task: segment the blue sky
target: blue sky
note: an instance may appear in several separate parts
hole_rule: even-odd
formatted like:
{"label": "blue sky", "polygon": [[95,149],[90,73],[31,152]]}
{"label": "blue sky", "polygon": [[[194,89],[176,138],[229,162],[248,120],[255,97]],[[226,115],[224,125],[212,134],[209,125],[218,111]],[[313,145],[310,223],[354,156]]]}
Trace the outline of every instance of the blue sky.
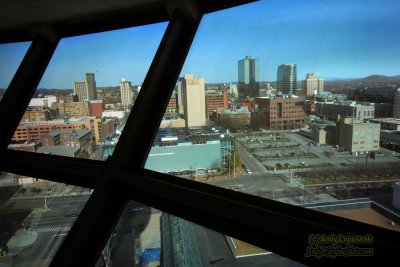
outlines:
{"label": "blue sky", "polygon": [[[304,79],[306,73],[313,72],[320,73],[323,78],[351,78],[364,77],[372,74],[393,75],[400,75],[400,41],[399,20],[400,0],[365,0],[361,1],[341,0],[308,1],[292,0],[266,0],[204,16],[182,72],[205,78],[206,82],[224,82],[237,81],[237,61],[249,55],[260,60],[260,76],[263,81],[275,81],[277,66],[286,63],[297,63],[298,80]],[[97,86],[117,86],[121,79],[125,78],[135,84],[142,82],[161,39],[167,24],[163,23],[147,26],[64,39],[60,43],[39,87],[54,88],[72,88],[73,80],[84,80],[86,72],[95,72]],[[0,87],[6,87],[28,44],[15,44],[13,45],[0,45]]]}

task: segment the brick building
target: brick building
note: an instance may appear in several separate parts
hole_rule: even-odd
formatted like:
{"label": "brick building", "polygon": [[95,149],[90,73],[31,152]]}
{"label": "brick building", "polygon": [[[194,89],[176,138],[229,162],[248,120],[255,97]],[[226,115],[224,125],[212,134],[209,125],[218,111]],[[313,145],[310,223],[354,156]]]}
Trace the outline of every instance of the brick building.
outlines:
{"label": "brick building", "polygon": [[70,122],[66,120],[57,120],[53,121],[28,122],[21,122],[17,128],[13,136],[12,140],[20,142],[27,141],[32,141],[41,142],[42,136],[56,129],[63,129],[78,130],[84,128],[84,121],[76,121]]}
{"label": "brick building", "polygon": [[81,151],[85,150],[89,152],[89,153],[93,151],[91,146],[93,138],[92,139],[92,134],[91,130],[87,129],[73,130],[63,130],[57,129],[53,131],[42,136],[42,146],[59,146],[76,147],[81,148]]}
{"label": "brick building", "polygon": [[173,94],[170,99],[168,105],[166,109],[165,114],[177,114],[177,103],[175,94]]}
{"label": "brick building", "polygon": [[281,130],[301,128],[305,126],[305,99],[296,97],[286,97],[279,96],[271,98],[263,97],[255,98],[256,110],[255,116],[256,116],[255,122],[257,127],[260,127],[270,129]]}
{"label": "brick building", "polygon": [[103,100],[91,100],[90,103],[90,108],[91,112],[90,116],[101,117],[102,117],[102,113],[105,109],[105,104]]}
{"label": "brick building", "polygon": [[99,144],[100,142],[104,142],[106,138],[112,137],[116,130],[118,123],[118,119],[116,118],[105,118],[87,117],[86,120],[85,124],[86,128],[91,129],[94,135],[94,137],[96,144]]}
{"label": "brick building", "polygon": [[205,94],[206,106],[206,113],[207,117],[212,116],[213,112],[215,112],[219,110],[224,110],[229,108],[228,101],[228,97],[227,92],[219,93],[207,93]]}

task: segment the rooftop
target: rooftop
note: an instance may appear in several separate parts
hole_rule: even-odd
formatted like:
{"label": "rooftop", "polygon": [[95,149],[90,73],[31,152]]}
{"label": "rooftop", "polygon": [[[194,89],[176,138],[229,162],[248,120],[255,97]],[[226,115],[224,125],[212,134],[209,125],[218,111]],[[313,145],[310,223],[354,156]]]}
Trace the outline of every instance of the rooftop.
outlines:
{"label": "rooftop", "polygon": [[154,145],[160,144],[165,140],[170,140],[171,137],[177,137],[177,140],[174,138],[174,141],[179,143],[184,142],[193,142],[204,141],[219,140],[228,136],[230,136],[222,128],[207,126],[202,127],[185,129],[187,128],[160,128],[156,136],[154,141]]}
{"label": "rooftop", "polygon": [[39,147],[37,151],[37,153],[41,153],[48,154],[64,156],[69,156],[78,152],[79,152],[80,148],[78,147],[60,146],[48,146],[46,147]]}
{"label": "rooftop", "polygon": [[400,125],[400,119],[394,118],[375,118],[373,119],[369,119],[372,121],[387,123],[396,124],[396,125]]}

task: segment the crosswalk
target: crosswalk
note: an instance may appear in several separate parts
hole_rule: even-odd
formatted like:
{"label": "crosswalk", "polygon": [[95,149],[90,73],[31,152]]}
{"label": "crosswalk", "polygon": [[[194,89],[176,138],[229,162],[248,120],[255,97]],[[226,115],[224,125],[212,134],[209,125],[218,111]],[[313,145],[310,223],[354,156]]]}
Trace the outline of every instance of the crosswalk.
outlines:
{"label": "crosswalk", "polygon": [[57,227],[51,227],[37,228],[33,228],[33,230],[39,233],[57,232],[67,232],[72,228],[69,226],[61,226]]}

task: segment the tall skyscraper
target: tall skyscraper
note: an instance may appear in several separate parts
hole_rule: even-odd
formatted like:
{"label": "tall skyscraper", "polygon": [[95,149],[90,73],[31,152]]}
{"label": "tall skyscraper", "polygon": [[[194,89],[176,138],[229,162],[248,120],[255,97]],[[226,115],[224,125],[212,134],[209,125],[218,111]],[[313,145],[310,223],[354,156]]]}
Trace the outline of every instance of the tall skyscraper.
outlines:
{"label": "tall skyscraper", "polygon": [[84,81],[74,81],[73,83],[74,93],[78,96],[78,100],[81,101],[96,100],[97,98],[97,91],[94,73],[86,73],[86,80]]}
{"label": "tall skyscraper", "polygon": [[279,66],[278,65],[277,78],[277,90],[284,94],[288,94],[291,95],[296,94],[297,84],[297,73],[296,64],[283,64]]}
{"label": "tall skyscraper", "polygon": [[95,77],[94,73],[86,73],[87,90],[88,92],[88,100],[96,100],[97,98],[97,91]]}
{"label": "tall skyscraper", "polygon": [[306,80],[304,81],[303,92],[304,96],[311,96],[316,95],[324,91],[324,80],[320,78],[320,75],[316,73],[308,73],[310,74],[306,74]]}
{"label": "tall skyscraper", "polygon": [[251,56],[247,56],[243,59],[238,61],[238,96],[240,100],[244,100],[247,97],[255,97],[259,96],[260,85],[259,82],[259,59],[252,59]]}
{"label": "tall skyscraper", "polygon": [[393,113],[393,117],[396,118],[400,118],[400,88],[398,88],[395,92],[394,100]]}
{"label": "tall skyscraper", "polygon": [[121,101],[122,107],[125,111],[125,109],[129,109],[131,108],[133,104],[133,100],[131,90],[131,82],[127,81],[124,79],[122,79],[120,83],[120,87]]}
{"label": "tall skyscraper", "polygon": [[182,89],[183,97],[182,97],[184,109],[185,127],[191,127],[206,126],[206,118],[205,95],[205,85],[204,78],[197,78],[190,74],[186,74],[182,82]]}

